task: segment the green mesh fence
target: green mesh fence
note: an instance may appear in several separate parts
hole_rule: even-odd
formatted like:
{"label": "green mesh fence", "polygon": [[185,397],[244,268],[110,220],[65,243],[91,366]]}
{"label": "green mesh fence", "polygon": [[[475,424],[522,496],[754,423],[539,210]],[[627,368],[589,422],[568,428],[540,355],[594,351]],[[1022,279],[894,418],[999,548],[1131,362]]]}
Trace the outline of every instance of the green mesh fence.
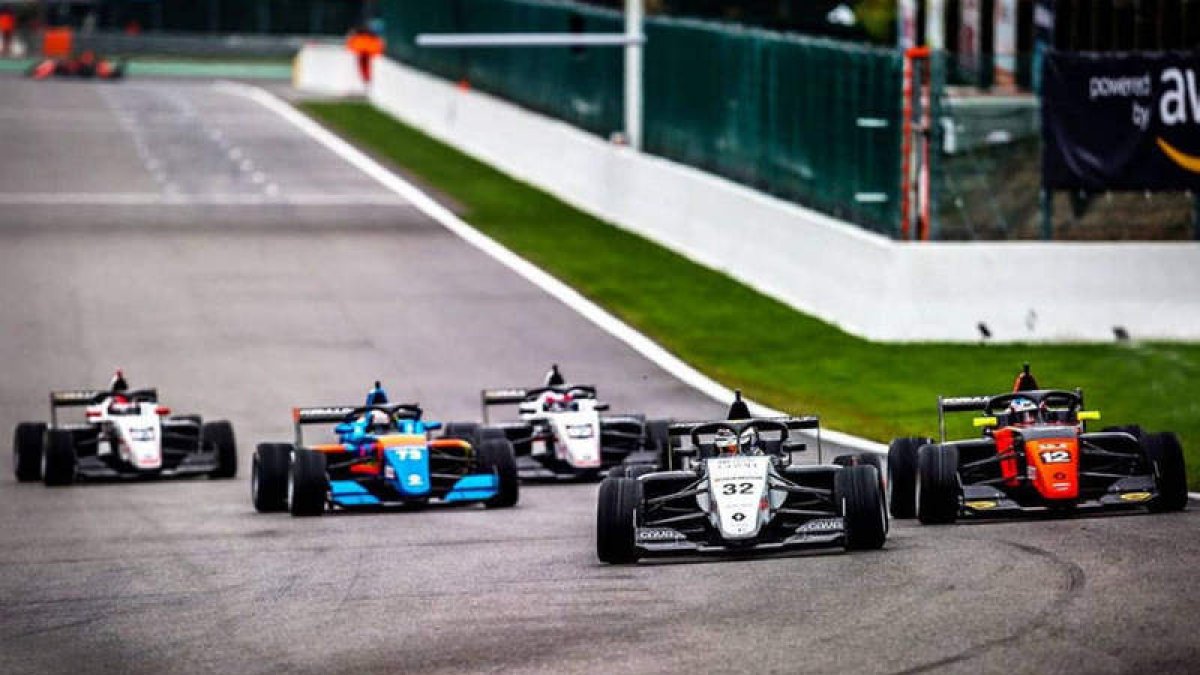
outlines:
{"label": "green mesh fence", "polygon": [[[900,115],[902,59],[894,52],[838,42],[702,22],[651,17],[646,21],[647,44],[644,57],[644,146],[648,152],[707,170],[890,235],[895,233],[899,210]],[[386,0],[382,5],[390,53],[402,61],[453,80],[467,80],[471,85],[604,136],[622,129],[622,49],[598,48],[428,49],[415,46],[414,37],[421,33],[532,32],[622,32],[623,20],[619,13],[569,3],[532,0]]]}

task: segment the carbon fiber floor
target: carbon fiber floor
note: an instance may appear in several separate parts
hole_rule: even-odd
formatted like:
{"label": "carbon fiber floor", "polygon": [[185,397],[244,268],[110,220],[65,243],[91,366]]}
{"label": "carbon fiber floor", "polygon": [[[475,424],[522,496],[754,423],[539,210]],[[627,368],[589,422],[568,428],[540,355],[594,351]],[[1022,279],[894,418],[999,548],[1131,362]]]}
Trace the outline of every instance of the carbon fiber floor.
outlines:
{"label": "carbon fiber floor", "polygon": [[[1196,513],[932,528],[898,525],[884,552],[602,567],[593,556],[595,485],[530,486],[514,511],[451,510],[299,520],[253,513],[244,474],[239,480],[93,485],[54,490],[14,483],[7,458],[0,467],[0,672],[821,672],[1102,672],[1194,670],[1200,654],[1192,623],[1200,590],[1191,569],[1200,547]],[[245,464],[254,442],[288,437],[290,405],[357,402],[372,379],[383,378],[395,398],[419,399],[435,418],[476,419],[479,387],[530,383],[554,360],[573,378],[595,382],[616,409],[690,417],[720,414],[721,409],[439,227],[244,97],[210,84],[136,81],[120,84],[34,83],[0,78],[0,428],[44,416],[47,389],[103,383],[114,365],[124,365],[134,385],[156,385],[175,410],[234,420]]]}

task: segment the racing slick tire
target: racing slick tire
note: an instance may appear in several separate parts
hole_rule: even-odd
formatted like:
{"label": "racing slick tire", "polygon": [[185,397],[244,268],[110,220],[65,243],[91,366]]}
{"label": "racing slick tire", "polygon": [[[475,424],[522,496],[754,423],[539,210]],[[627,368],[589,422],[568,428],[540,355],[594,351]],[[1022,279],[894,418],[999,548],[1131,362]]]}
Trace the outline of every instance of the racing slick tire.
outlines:
{"label": "racing slick tire", "polygon": [[67,486],[75,482],[77,460],[73,437],[70,431],[53,429],[48,432],[41,465],[42,480],[46,486]]}
{"label": "racing slick tire", "polygon": [[18,424],[14,430],[13,451],[13,459],[14,473],[17,480],[21,482],[28,482],[42,480],[42,456],[47,424],[39,422],[24,422]]}
{"label": "racing slick tire", "polygon": [[921,524],[947,524],[954,523],[958,517],[960,489],[957,471],[958,463],[958,448],[952,445],[937,445],[932,444],[923,446],[918,450],[916,493],[916,515]]}
{"label": "racing slick tire", "polygon": [[604,479],[600,484],[597,515],[597,555],[602,562],[613,564],[628,564],[637,562],[640,556],[635,541],[635,514],[642,500],[642,485],[638,480],[624,477]]}
{"label": "racing slick tire", "polygon": [[206,423],[202,426],[201,439],[204,445],[212,448],[217,457],[217,468],[209,473],[210,478],[234,478],[237,472],[238,462],[236,442],[233,429],[230,422],[222,420]]}
{"label": "racing slick tire", "polygon": [[622,478],[627,477],[628,472],[632,465],[625,465],[623,464],[614,466],[610,469],[607,475],[607,478]]}
{"label": "racing slick tire", "polygon": [[885,483],[888,504],[891,516],[897,519],[910,519],[916,516],[915,490],[918,452],[920,447],[932,443],[931,439],[916,437],[894,439],[889,446],[887,471]]}
{"label": "racing slick tire", "polygon": [[1148,503],[1148,509],[1152,512],[1182,511],[1187,505],[1188,497],[1186,470],[1182,447],[1176,434],[1169,432],[1144,434],[1142,445],[1154,468],[1155,482],[1158,493],[1157,497]]}
{"label": "racing slick tire", "polygon": [[443,428],[443,437],[464,440],[476,447],[479,445],[480,437],[480,425],[472,422],[447,422]]}
{"label": "racing slick tire", "polygon": [[289,510],[292,516],[321,516],[325,510],[328,487],[325,455],[305,448],[296,448],[293,454],[288,491]]}
{"label": "racing slick tire", "polygon": [[498,479],[498,490],[496,495],[484,502],[486,508],[505,508],[515,506],[519,499],[519,479],[514,451],[511,444],[507,439],[491,437],[484,439],[478,447],[477,460],[479,470],[484,473],[490,473],[494,471]]}
{"label": "racing slick tire", "polygon": [[846,550],[871,550],[881,548],[886,540],[888,528],[888,518],[881,489],[878,469],[868,464],[855,464],[839,470],[835,475],[835,495],[841,509],[844,521]]}
{"label": "racing slick tire", "polygon": [[251,485],[252,501],[257,511],[265,513],[285,511],[288,507],[288,476],[292,445],[279,443],[262,443],[257,446],[252,462]]}

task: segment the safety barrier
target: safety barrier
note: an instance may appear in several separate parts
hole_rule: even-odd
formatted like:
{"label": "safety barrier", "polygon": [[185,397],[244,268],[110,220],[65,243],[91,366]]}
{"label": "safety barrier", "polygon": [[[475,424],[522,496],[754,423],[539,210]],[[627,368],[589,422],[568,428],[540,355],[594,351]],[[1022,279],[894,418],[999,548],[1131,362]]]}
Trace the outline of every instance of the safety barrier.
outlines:
{"label": "safety barrier", "polygon": [[362,79],[356,57],[342,44],[310,44],[296,54],[293,67],[293,84],[297,89],[310,93],[335,96],[362,95],[366,94],[366,87]]}
{"label": "safety barrier", "polygon": [[486,94],[457,86],[387,59],[379,59],[369,97],[376,105],[417,128],[601,218],[638,233],[856,335],[879,341],[1109,341],[1118,327],[1134,338],[1200,339],[1200,300],[1193,291],[1200,278],[1200,243],[1093,244],[1089,243],[900,243],[696,169],[630,150]]}

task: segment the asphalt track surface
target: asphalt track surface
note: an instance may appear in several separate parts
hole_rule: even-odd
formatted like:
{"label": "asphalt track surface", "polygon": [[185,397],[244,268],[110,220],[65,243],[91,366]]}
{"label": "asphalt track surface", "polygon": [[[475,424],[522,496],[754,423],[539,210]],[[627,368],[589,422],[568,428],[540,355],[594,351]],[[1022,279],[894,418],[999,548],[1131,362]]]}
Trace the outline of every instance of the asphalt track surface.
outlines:
{"label": "asphalt track surface", "polygon": [[1196,636],[1200,516],[1195,513],[921,527],[897,522],[883,551],[658,562],[629,567],[600,566],[594,555],[595,484],[527,485],[513,510],[466,508],[301,519],[253,512],[246,469],[255,442],[289,437],[291,405],[356,402],[374,378],[382,378],[395,399],[420,400],[435,419],[476,419],[479,387],[533,383],[552,360],[574,379],[595,382],[615,409],[682,417],[718,416],[724,407],[706,399],[443,229],[249,99],[212,82],[32,83],[9,77],[0,84],[0,428],[45,416],[48,389],[102,384],[119,363],[136,386],[155,385],[176,411],[234,420],[244,469],[236,480],[91,484],[56,490],[14,482],[7,452],[0,470],[0,672],[265,673],[286,672],[1193,672],[1200,668],[1200,640]]}

